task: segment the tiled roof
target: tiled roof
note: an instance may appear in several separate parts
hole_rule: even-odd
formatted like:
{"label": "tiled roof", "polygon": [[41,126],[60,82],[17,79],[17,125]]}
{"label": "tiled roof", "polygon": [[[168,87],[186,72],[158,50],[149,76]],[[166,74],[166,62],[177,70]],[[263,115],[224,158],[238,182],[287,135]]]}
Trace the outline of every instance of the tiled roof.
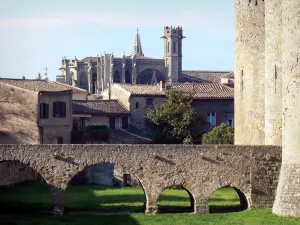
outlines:
{"label": "tiled roof", "polygon": [[215,83],[219,83],[221,79],[221,75],[231,73],[231,71],[182,71],[182,82],[196,82],[203,83],[201,82]]}
{"label": "tiled roof", "polygon": [[110,115],[114,114],[115,115],[127,114],[130,112],[124,108],[117,100],[73,100],[73,114],[83,114],[104,115]]}
{"label": "tiled roof", "polygon": [[79,62],[83,62],[87,63],[91,60],[89,59],[92,59],[92,62],[97,62],[97,58],[99,57],[86,57],[80,60],[79,61]]}
{"label": "tiled roof", "polygon": [[18,87],[32,91],[38,92],[39,91],[60,91],[71,90],[74,92],[78,93],[79,92],[83,92],[81,93],[87,92],[86,90],[78,88],[65,84],[59,82],[51,81],[40,80],[26,79],[16,79],[4,78],[0,78],[0,82]]}
{"label": "tiled roof", "polygon": [[[185,92],[186,93],[190,93],[193,95],[194,99],[233,99],[234,97],[234,89],[223,85],[222,84],[208,83],[201,83],[197,84],[179,84],[167,85],[167,88],[170,88]],[[165,92],[160,90],[160,89],[159,85],[141,85],[121,84],[116,84],[119,85],[126,90],[132,94],[130,95],[139,96],[153,95],[156,96],[165,96]]]}
{"label": "tiled roof", "polygon": [[235,73],[232,72],[228,73],[221,75],[221,78],[227,78],[234,79],[234,74]]}

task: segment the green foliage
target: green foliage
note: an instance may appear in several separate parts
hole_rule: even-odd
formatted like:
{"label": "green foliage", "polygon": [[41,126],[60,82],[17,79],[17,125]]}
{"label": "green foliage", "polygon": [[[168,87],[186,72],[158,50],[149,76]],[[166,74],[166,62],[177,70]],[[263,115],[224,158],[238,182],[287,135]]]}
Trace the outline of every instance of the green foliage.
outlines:
{"label": "green foliage", "polygon": [[211,131],[209,133],[203,134],[202,139],[202,143],[205,144],[234,144],[234,128],[230,126],[228,126],[224,123],[222,123],[217,127],[216,127]]}
{"label": "green foliage", "polygon": [[203,122],[199,120],[196,116],[191,105],[192,100],[192,96],[189,94],[171,89],[166,92],[167,99],[164,103],[150,111],[146,116],[147,122],[147,127],[149,128],[150,134],[155,143],[193,143],[193,137],[200,132],[199,129],[194,129]]}

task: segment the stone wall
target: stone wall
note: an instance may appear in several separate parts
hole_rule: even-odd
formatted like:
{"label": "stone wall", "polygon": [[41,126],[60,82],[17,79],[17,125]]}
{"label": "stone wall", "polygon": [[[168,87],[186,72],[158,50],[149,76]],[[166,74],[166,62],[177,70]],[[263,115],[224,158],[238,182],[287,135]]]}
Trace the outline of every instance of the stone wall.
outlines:
{"label": "stone wall", "polygon": [[282,95],[282,47],[282,29],[281,0],[269,0],[265,2],[265,100],[265,145],[282,145],[282,104],[281,106],[282,99],[281,95]]}
{"label": "stone wall", "polygon": [[299,177],[300,165],[300,125],[300,119],[299,115],[300,107],[299,97],[300,75],[300,34],[299,30],[300,22],[300,0],[281,0],[282,14],[282,109],[283,117],[282,124],[283,128],[282,139],[282,164],[276,198],[273,209],[273,212],[279,215],[286,216],[295,216],[300,217],[300,203],[299,199],[300,195],[300,181]]}
{"label": "stone wall", "polygon": [[235,102],[235,144],[242,145],[261,145],[265,144],[264,130],[265,126],[264,122],[265,118],[265,109],[264,71],[265,66],[264,62],[265,48],[265,4],[263,0],[235,0],[235,64],[234,68],[235,78],[234,98]]}
{"label": "stone wall", "polygon": [[133,175],[140,181],[147,199],[146,208],[147,212],[157,213],[157,201],[160,194],[167,188],[173,186],[182,186],[190,193],[194,201],[194,213],[209,213],[208,200],[212,193],[221,187],[230,186],[239,191],[247,200],[249,208],[268,207],[272,206],[280,164],[280,147],[270,146],[244,146],[222,145],[0,145],[0,161],[19,161],[30,166],[42,176],[48,184],[54,186],[54,212],[61,215],[64,210],[64,196],[65,190],[73,177],[87,167],[100,163],[112,163]]}

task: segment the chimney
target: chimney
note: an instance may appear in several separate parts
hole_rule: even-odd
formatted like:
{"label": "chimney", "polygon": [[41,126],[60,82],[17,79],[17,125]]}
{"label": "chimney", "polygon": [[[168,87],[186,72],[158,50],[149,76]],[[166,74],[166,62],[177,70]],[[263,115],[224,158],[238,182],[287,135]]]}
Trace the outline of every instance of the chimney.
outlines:
{"label": "chimney", "polygon": [[166,90],[165,86],[165,82],[164,81],[160,81],[160,89],[161,91],[165,91]]}

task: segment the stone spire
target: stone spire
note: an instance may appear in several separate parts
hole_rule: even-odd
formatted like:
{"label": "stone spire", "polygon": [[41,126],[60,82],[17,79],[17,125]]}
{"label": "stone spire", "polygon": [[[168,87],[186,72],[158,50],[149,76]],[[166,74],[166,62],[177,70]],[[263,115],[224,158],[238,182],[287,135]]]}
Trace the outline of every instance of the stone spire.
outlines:
{"label": "stone spire", "polygon": [[136,36],[135,38],[133,50],[132,54],[133,56],[135,55],[139,55],[144,56],[142,49],[142,47],[140,37],[138,27],[137,29]]}

